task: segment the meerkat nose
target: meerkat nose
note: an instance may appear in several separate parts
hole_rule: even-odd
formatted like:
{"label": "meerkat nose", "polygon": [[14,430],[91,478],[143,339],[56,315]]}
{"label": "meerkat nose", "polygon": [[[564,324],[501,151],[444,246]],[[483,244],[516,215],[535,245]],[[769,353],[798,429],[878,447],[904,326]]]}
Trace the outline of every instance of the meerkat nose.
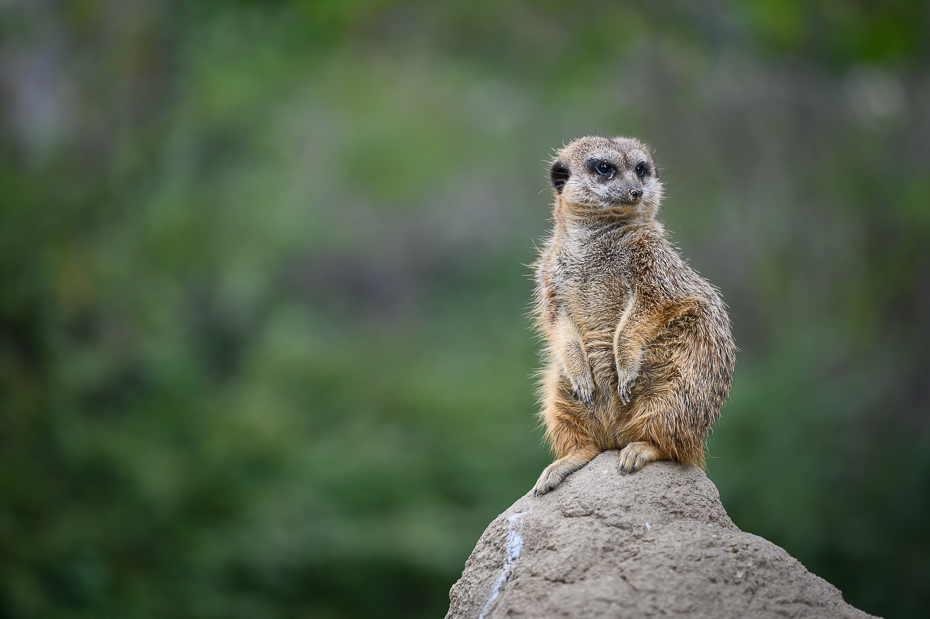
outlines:
{"label": "meerkat nose", "polygon": [[635,201],[639,201],[643,196],[643,189],[639,188],[634,188],[629,191],[630,198]]}

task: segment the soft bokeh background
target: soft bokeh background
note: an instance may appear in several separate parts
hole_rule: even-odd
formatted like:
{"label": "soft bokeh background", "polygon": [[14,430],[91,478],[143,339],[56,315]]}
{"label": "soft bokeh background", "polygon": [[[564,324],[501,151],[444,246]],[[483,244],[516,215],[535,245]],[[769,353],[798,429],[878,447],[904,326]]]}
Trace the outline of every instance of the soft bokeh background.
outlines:
{"label": "soft bokeh background", "polygon": [[625,2],[363,1],[192,2],[3,0],[0,11],[0,617],[438,617],[447,610],[449,589],[486,524],[530,488],[549,458],[536,425],[533,375],[539,347],[529,329],[530,263],[548,224],[546,162],[563,142],[590,133],[634,135],[653,145],[668,190],[662,217],[691,265],[723,290],[741,350],[731,399],[709,444],[709,473],[736,525],[781,545],[863,610],[889,617],[919,617],[930,605],[930,329],[930,5],[922,1],[810,0]]}

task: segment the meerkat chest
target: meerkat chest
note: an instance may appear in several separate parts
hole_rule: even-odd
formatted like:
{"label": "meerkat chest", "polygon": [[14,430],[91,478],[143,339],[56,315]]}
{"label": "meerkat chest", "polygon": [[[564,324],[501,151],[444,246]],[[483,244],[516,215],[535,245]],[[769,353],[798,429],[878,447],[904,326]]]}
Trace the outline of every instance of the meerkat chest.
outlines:
{"label": "meerkat chest", "polygon": [[627,257],[622,247],[612,239],[588,235],[565,245],[559,259],[562,274],[560,295],[568,310],[580,327],[587,329],[609,328],[623,311],[632,293],[632,289],[627,272]]}

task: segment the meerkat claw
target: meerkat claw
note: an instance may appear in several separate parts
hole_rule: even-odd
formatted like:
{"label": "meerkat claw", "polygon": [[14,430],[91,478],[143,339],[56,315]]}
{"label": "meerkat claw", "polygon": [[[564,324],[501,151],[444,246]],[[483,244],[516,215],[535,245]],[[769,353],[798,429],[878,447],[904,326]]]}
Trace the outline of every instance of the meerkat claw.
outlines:
{"label": "meerkat claw", "polygon": [[576,382],[574,381],[572,393],[573,397],[583,403],[588,408],[593,408],[593,396],[594,388],[586,378],[583,379]]}
{"label": "meerkat claw", "polygon": [[581,400],[587,408],[593,408],[593,400],[592,393],[589,391],[581,394]]}
{"label": "meerkat claw", "polygon": [[618,396],[621,401],[624,405],[628,404],[630,401],[630,393],[633,382],[633,380],[630,380],[618,385]]}

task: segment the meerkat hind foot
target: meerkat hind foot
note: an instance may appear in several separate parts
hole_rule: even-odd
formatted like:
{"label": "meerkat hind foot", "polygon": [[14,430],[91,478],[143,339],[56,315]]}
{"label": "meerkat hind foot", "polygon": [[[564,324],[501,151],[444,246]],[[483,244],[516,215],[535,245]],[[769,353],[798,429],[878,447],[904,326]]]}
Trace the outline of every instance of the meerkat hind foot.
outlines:
{"label": "meerkat hind foot", "polygon": [[585,466],[592,458],[584,459],[575,456],[568,456],[557,460],[544,469],[534,487],[534,496],[539,496],[548,492],[556,487],[570,474]]}
{"label": "meerkat hind foot", "polygon": [[658,449],[650,443],[646,442],[635,442],[629,444],[621,450],[619,458],[619,472],[623,475],[637,471],[650,462],[663,459]]}

